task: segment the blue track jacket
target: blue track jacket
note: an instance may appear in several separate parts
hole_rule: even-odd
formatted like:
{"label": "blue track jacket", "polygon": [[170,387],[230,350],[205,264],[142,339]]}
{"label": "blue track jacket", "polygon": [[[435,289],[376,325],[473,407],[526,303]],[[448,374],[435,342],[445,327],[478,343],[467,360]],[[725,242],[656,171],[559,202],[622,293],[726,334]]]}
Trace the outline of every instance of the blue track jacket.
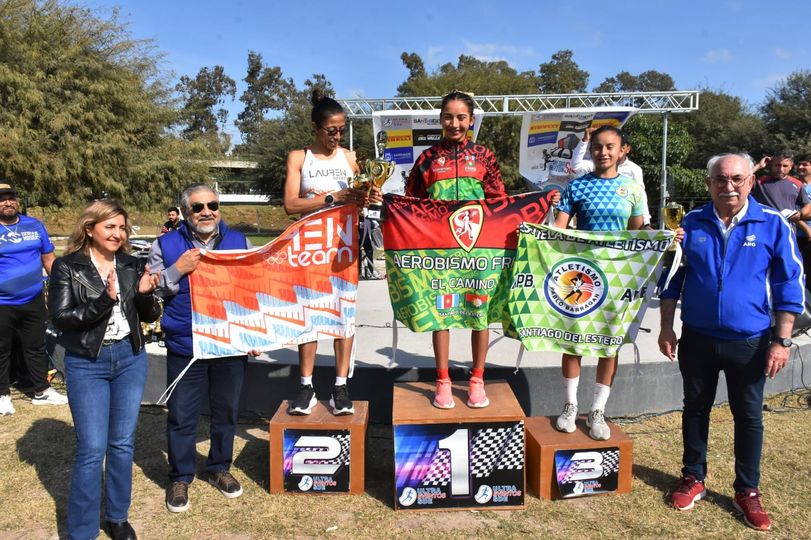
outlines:
{"label": "blue track jacket", "polygon": [[721,224],[710,203],[687,214],[682,223],[685,233],[683,244],[685,264],[676,274],[660,297],[664,299],[682,299],[681,318],[684,325],[697,332],[726,340],[742,340],[762,335],[771,328],[770,310],[799,313],[803,311],[805,292],[803,270],[796,239],[791,226],[777,211],[758,203],[750,196],[748,200],[748,209],[725,242]]}

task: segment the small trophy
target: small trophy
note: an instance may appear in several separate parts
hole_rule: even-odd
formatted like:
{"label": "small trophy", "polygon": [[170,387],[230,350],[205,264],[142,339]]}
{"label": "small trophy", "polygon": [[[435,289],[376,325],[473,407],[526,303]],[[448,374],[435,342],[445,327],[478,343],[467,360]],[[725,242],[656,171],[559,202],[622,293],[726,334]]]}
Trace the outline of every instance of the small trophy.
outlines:
{"label": "small trophy", "polygon": [[[392,161],[387,161],[384,156],[385,150],[387,143],[387,133],[381,130],[377,135],[376,145],[377,149],[377,158],[373,160],[367,160],[363,167],[363,171],[368,181],[367,196],[370,192],[373,185],[382,188],[383,184],[391,177],[395,170],[395,163]],[[366,216],[379,221],[383,221],[383,206],[378,204],[373,204],[368,206]]]}
{"label": "small trophy", "polygon": [[[679,227],[684,216],[684,208],[681,204],[671,201],[662,210],[665,228],[675,232]],[[674,240],[669,249],[669,251],[676,251],[675,240]]]}

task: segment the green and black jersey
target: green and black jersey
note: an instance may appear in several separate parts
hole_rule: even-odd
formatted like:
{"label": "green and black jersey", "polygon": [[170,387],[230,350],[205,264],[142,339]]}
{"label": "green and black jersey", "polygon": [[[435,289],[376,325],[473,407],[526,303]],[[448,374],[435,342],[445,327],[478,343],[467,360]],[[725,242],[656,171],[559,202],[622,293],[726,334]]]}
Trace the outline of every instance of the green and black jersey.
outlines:
{"label": "green and black jersey", "polygon": [[502,197],[506,194],[500,171],[494,153],[484,146],[467,140],[459,144],[443,139],[440,143],[429,148],[422,152],[411,171],[407,181],[405,193],[407,196],[443,200],[476,200]]}

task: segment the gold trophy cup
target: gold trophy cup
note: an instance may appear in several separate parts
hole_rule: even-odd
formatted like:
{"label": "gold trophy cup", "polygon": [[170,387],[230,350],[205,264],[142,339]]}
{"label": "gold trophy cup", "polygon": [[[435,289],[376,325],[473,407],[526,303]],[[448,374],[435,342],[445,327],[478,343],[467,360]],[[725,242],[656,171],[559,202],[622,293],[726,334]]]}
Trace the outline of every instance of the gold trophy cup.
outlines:
{"label": "gold trophy cup", "polygon": [[[684,208],[681,204],[671,201],[662,210],[664,220],[664,224],[666,228],[675,232],[679,227],[684,216]],[[668,250],[675,251],[675,239]]]}
{"label": "gold trophy cup", "polygon": [[[371,188],[374,186],[381,188],[386,181],[392,176],[395,170],[395,162],[385,160],[384,154],[387,142],[387,133],[384,131],[380,131],[377,136],[376,144],[378,157],[372,160],[368,160],[364,163],[363,172],[368,181],[367,195],[371,192]],[[382,205],[372,204],[367,207],[366,217],[380,221],[384,219]]]}

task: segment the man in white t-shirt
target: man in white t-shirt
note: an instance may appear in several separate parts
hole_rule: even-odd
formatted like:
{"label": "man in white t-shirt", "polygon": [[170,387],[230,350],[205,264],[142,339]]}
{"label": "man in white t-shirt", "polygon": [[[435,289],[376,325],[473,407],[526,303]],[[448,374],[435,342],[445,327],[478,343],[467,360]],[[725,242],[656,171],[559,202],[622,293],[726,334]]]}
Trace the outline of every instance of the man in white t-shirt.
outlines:
{"label": "man in white t-shirt", "polygon": [[[632,148],[627,134],[623,132],[621,146],[621,153],[617,169],[618,173],[631,179],[642,188],[643,197],[642,201],[643,205],[643,224],[645,228],[651,228],[650,223],[651,219],[643,177],[643,173],[641,167],[627,158]],[[594,171],[594,162],[585,158],[587,153],[591,134],[596,128],[589,127],[585,131],[584,136],[580,143],[574,149],[571,161],[571,165],[575,172],[577,177],[590,173]]]}

